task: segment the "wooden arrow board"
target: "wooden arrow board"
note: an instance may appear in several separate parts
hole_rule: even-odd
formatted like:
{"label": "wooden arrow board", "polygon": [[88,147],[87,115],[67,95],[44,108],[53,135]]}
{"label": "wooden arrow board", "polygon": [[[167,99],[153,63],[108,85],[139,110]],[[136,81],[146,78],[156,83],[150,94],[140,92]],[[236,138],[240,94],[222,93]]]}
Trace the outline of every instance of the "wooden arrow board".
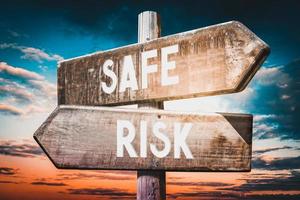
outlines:
{"label": "wooden arrow board", "polygon": [[59,106],[35,133],[34,137],[55,165],[59,168],[86,169],[122,169],[133,170],[142,169],[178,171],[249,171],[251,158],[252,120],[252,115],[230,114],[202,114],[156,110],[136,110],[99,107]]}
{"label": "wooden arrow board", "polygon": [[241,23],[233,21],[226,23],[202,28],[157,39],[141,44],[136,44],[63,61],[58,69],[58,98],[59,104],[76,105],[118,105],[150,101],[157,101],[179,99],[193,97],[237,92],[243,90],[269,53],[269,47]]}

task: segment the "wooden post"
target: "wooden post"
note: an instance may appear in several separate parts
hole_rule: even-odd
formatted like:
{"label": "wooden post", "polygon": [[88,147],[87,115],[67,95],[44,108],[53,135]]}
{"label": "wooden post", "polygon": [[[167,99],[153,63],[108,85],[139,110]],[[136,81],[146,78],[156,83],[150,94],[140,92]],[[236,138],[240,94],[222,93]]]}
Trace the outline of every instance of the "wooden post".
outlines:
{"label": "wooden post", "polygon": [[[161,170],[152,171],[144,170],[139,170],[137,173],[137,200],[166,200],[166,175],[165,171]],[[160,20],[160,16],[156,12],[150,11],[144,11],[138,15],[138,41],[139,43],[148,41],[160,37],[161,31]],[[164,105],[163,100],[159,102],[153,102],[138,104],[138,108],[157,109],[164,109]]]}

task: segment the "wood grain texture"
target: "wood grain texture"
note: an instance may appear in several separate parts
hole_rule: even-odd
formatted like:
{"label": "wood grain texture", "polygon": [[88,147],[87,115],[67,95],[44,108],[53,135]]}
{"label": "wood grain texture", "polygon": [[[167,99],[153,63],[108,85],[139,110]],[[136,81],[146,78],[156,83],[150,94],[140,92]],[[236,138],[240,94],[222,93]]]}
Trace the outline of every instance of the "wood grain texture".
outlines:
{"label": "wood grain texture", "polygon": [[[240,22],[234,21],[207,27],[156,39],[140,44],[135,44],[115,49],[100,52],[68,60],[62,61],[58,70],[58,104],[77,105],[121,105],[125,104],[178,99],[237,92],[243,90],[266,58],[269,53],[269,47],[253,33]],[[128,89],[124,92],[119,92],[119,82],[116,90],[111,94],[107,94],[103,92],[100,86],[101,81],[110,84],[111,79],[103,74],[101,69],[106,59],[112,59],[114,62],[113,70],[119,78],[122,71],[123,59],[125,55],[131,55],[134,63],[139,89],[134,91]],[[166,47],[177,43],[179,47],[179,53],[169,55],[169,60],[176,62],[176,68],[169,71],[170,76],[179,75],[179,84],[165,86],[161,86],[161,63],[160,59],[162,47]],[[148,89],[141,89],[141,53],[148,50],[158,49],[158,57],[149,59],[148,64],[158,64],[158,72],[148,75]]]}
{"label": "wood grain texture", "polygon": [[166,172],[161,170],[139,170],[137,173],[137,200],[162,200],[166,199]]}
{"label": "wood grain texture", "polygon": [[[121,169],[134,170],[138,169],[153,170],[184,171],[249,171],[250,169],[252,138],[252,115],[238,114],[200,114],[188,112],[182,112],[155,110],[117,109],[118,108],[100,107],[59,106],[41,126],[35,133],[34,137],[49,157],[58,168],[87,169]],[[137,136],[132,143],[138,154],[140,149],[139,126],[141,120],[147,121],[149,125],[147,128],[147,138],[148,144],[153,143],[157,145],[159,149],[163,148],[164,144],[152,134],[152,124],[158,121],[160,121],[167,125],[164,133],[170,140],[173,148],[173,124],[175,122],[194,124],[186,140],[187,143],[195,159],[186,159],[182,152],[180,159],[174,159],[174,153],[172,147],[169,154],[163,158],[157,158],[150,151],[148,146],[147,158],[130,158],[126,150],[123,157],[116,157],[116,120],[129,120],[136,128]]]}
{"label": "wood grain texture", "polygon": [[[143,199],[152,200],[166,200],[166,172],[163,170],[137,170],[137,200],[145,200]],[[160,15],[153,11],[144,11],[138,15],[138,42],[140,43],[155,39],[161,36],[161,32]],[[164,105],[163,101],[158,101],[154,102],[149,102],[138,104],[138,108],[159,109],[164,109]]]}

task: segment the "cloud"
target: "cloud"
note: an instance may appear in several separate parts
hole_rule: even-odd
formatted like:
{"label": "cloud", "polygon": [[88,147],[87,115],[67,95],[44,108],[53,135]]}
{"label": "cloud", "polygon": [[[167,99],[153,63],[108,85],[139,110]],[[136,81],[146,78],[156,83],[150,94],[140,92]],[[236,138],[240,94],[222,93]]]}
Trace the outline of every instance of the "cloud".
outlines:
{"label": "cloud", "polygon": [[37,145],[36,144],[23,141],[22,143],[18,143],[14,141],[6,140],[1,140],[0,143],[0,154],[4,155],[20,157],[34,157],[42,155],[44,155],[44,154],[41,148]]}
{"label": "cloud", "polygon": [[282,147],[268,148],[269,149],[257,150],[252,153],[254,154],[261,154],[274,151],[286,149],[293,149],[293,147],[288,146],[284,146]]}
{"label": "cloud", "polygon": [[298,200],[300,196],[299,194],[250,194],[246,194],[230,192],[218,191],[212,191],[214,192],[209,191],[205,192],[201,191],[193,191],[191,192],[184,192],[180,193],[170,194],[167,195],[167,199],[187,199],[208,200],[216,200],[214,199],[223,200],[241,200],[239,199],[248,200],[272,200],[277,199],[294,200]]}
{"label": "cloud", "polygon": [[35,61],[39,63],[43,63],[45,61],[60,61],[64,59],[63,57],[57,54],[46,53],[45,51],[38,48],[22,46],[18,45],[15,43],[3,43],[1,44],[0,45],[0,49],[7,49],[9,48],[19,50],[19,51],[24,54],[20,57],[23,59],[31,60]]}
{"label": "cloud", "polygon": [[254,122],[253,131],[253,136],[256,140],[257,139],[274,138],[277,137],[278,126],[280,126],[276,123],[258,123]]}
{"label": "cloud", "polygon": [[278,67],[263,67],[259,70],[255,76],[255,80],[258,84],[266,86],[274,84],[282,88],[289,86],[286,84],[290,81],[290,77],[289,74],[285,73],[284,70],[284,66],[280,66]]}
{"label": "cloud", "polygon": [[45,60],[50,61],[60,61],[64,59],[60,55],[54,54],[49,54],[42,50],[37,48],[29,47],[22,47],[21,46],[20,51],[25,54],[24,55],[20,57],[23,59],[33,60],[38,62],[41,63]]}
{"label": "cloud", "polygon": [[257,122],[262,121],[268,119],[272,119],[276,118],[276,115],[267,114],[269,115],[267,115],[262,114],[258,115],[254,115],[254,121]]}
{"label": "cloud", "polygon": [[43,72],[44,70],[44,72],[48,70],[48,66],[44,65],[39,65],[38,68],[40,68]]}
{"label": "cloud", "polygon": [[252,85],[255,89],[256,95],[251,99],[251,103],[248,104],[245,109],[258,116],[254,118],[254,136],[258,139],[274,138],[287,139],[293,139],[300,140],[300,129],[299,125],[300,113],[299,111],[300,107],[300,75],[300,59],[297,59],[283,66],[266,68],[262,68],[255,77]]}
{"label": "cloud", "polygon": [[0,114],[7,115],[23,116],[27,116],[36,113],[44,113],[50,111],[46,108],[42,107],[33,105],[29,105],[24,108],[20,109],[14,106],[5,104],[0,104]]}
{"label": "cloud", "polygon": [[14,48],[15,48],[16,44],[14,43],[1,43],[0,45],[0,49]]}
{"label": "cloud", "polygon": [[281,170],[288,169],[286,170],[295,169],[300,169],[300,156],[296,157],[278,158],[270,159],[272,160],[267,160],[262,157],[254,158],[256,159],[252,160],[252,164],[253,168],[259,169],[274,170]]}
{"label": "cloud", "polygon": [[283,94],[281,97],[282,100],[285,100],[290,98],[290,96],[288,95]]}
{"label": "cloud", "polygon": [[177,181],[174,181],[166,183],[169,185],[184,186],[194,186],[199,187],[197,186],[201,187],[204,186],[215,187],[232,186],[233,184],[221,182],[185,182]]}
{"label": "cloud", "polygon": [[19,184],[22,182],[10,181],[1,181],[0,179],[0,184]]}
{"label": "cloud", "polygon": [[10,105],[0,104],[0,113],[6,114],[17,115],[22,115],[23,113],[23,111],[22,110]]}
{"label": "cloud", "polygon": [[[264,199],[264,197],[267,199],[281,199],[282,196],[285,199],[295,199],[300,195],[293,195],[294,191],[299,192],[300,176],[300,171],[272,171],[272,173],[265,171],[258,170],[257,173],[253,172],[243,174],[244,178],[239,180],[232,184],[228,183],[224,183],[214,182],[207,182],[207,185],[205,182],[199,184],[199,191],[197,191],[198,188],[193,187],[189,187],[187,191],[183,192],[176,192],[172,194],[168,194],[167,198],[170,199],[213,199],[235,200],[244,199],[248,200],[253,199]],[[178,182],[177,185],[175,180],[175,185],[184,186],[193,186],[198,183],[188,182]],[[210,186],[215,187],[213,191],[200,186]],[[288,190],[290,194],[286,194]],[[240,181],[244,181],[241,184]]]}
{"label": "cloud", "polygon": [[286,177],[266,178],[256,178],[252,179],[250,175],[249,179],[246,179],[246,183],[236,186],[225,188],[218,188],[221,190],[241,192],[245,193],[245,192],[266,191],[275,191],[273,190],[280,191],[299,191],[300,179],[300,173],[296,171],[292,171],[290,175]]}
{"label": "cloud", "polygon": [[17,172],[18,170],[13,168],[5,167],[0,167],[0,175],[6,175],[11,176],[17,174]]}
{"label": "cloud", "polygon": [[120,198],[127,197],[133,197],[137,195],[134,193],[123,191],[119,189],[113,188],[108,189],[104,188],[79,188],[77,189],[68,189],[69,194],[78,195],[91,195],[102,196],[106,196],[111,197],[116,196]]}
{"label": "cloud", "polygon": [[245,198],[242,199],[251,200],[272,200],[276,199],[293,200],[299,200],[300,198],[300,194],[264,194],[260,195],[256,194],[257,195],[249,195]]}
{"label": "cloud", "polygon": [[191,199],[208,200],[212,200],[216,199],[220,200],[224,199],[225,200],[233,200],[244,199],[244,195],[242,195],[230,192],[218,191],[190,191],[188,192],[177,192],[173,194],[169,194],[167,195],[167,199]]}
{"label": "cloud", "polygon": [[31,185],[35,185],[48,186],[67,186],[67,184],[60,182],[52,182],[38,181],[34,181],[36,182],[32,182]]}
{"label": "cloud", "polygon": [[102,172],[94,173],[89,172],[81,173],[66,173],[58,174],[58,178],[57,176],[56,180],[70,180],[89,179],[93,179],[110,180],[122,181],[129,180],[134,180],[137,174],[133,173],[128,174],[120,172],[114,173],[115,172],[110,172],[100,171]]}
{"label": "cloud", "polygon": [[1,86],[0,84],[0,95],[1,93],[8,94],[9,94],[18,98],[22,98],[20,99],[31,101],[33,97],[33,94],[29,93],[28,91],[24,90],[24,87],[20,87],[12,84],[8,84],[6,85]]}
{"label": "cloud", "polygon": [[15,67],[8,65],[7,63],[1,62],[0,65],[0,98],[2,99],[2,103],[0,105],[0,109],[1,113],[7,114],[20,115],[31,115],[29,114],[48,112],[55,106],[57,95],[56,85],[46,80],[45,77],[40,75],[36,73],[23,68]]}
{"label": "cloud", "polygon": [[[178,182],[178,186],[190,186],[187,191],[183,192],[176,192],[172,194],[168,194],[167,198],[170,199],[214,199],[235,200],[244,199],[248,200],[253,199],[297,199],[299,196],[300,172],[296,170],[295,171],[281,170],[273,171],[257,170],[250,173],[246,173],[242,174],[244,178],[236,180],[233,184],[225,184],[223,185],[218,182],[214,182],[206,184],[205,182],[199,184],[200,188],[197,192],[198,188],[192,187],[198,183],[188,182]],[[201,187],[201,185],[206,186],[210,186],[215,187],[213,191],[204,187]]]}
{"label": "cloud", "polygon": [[34,72],[30,71],[27,70],[23,68],[15,67],[11,66],[4,62],[0,62],[0,72],[5,72],[11,75],[17,76],[28,79],[43,80],[44,78],[44,77]]}
{"label": "cloud", "polygon": [[260,194],[262,195],[256,194],[245,194],[229,192],[220,192],[222,191],[217,192],[213,192],[209,191],[205,192],[199,191],[200,192],[195,191],[197,192],[186,192],[171,194],[167,195],[168,200],[169,199],[183,199],[187,198],[187,199],[208,200],[216,200],[214,199],[223,200],[241,200],[239,199],[248,200],[272,200],[277,199],[294,200],[298,200],[300,196],[299,194]]}
{"label": "cloud", "polygon": [[57,93],[56,89],[57,89],[56,85],[48,82],[47,81],[35,80],[29,80],[30,83],[37,88],[47,96],[50,97],[56,97]]}

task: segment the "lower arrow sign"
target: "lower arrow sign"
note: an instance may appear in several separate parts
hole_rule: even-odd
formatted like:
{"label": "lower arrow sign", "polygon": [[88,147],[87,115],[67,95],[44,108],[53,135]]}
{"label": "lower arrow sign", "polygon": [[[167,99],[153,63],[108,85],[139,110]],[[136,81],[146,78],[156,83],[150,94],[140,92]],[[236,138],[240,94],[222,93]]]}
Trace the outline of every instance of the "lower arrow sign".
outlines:
{"label": "lower arrow sign", "polygon": [[252,115],[238,114],[200,114],[196,113],[158,110],[145,110],[123,109],[103,107],[59,106],[41,126],[35,133],[34,137],[52,161],[57,168],[86,169],[123,169],[131,170],[144,169],[178,171],[250,171],[252,136]]}

